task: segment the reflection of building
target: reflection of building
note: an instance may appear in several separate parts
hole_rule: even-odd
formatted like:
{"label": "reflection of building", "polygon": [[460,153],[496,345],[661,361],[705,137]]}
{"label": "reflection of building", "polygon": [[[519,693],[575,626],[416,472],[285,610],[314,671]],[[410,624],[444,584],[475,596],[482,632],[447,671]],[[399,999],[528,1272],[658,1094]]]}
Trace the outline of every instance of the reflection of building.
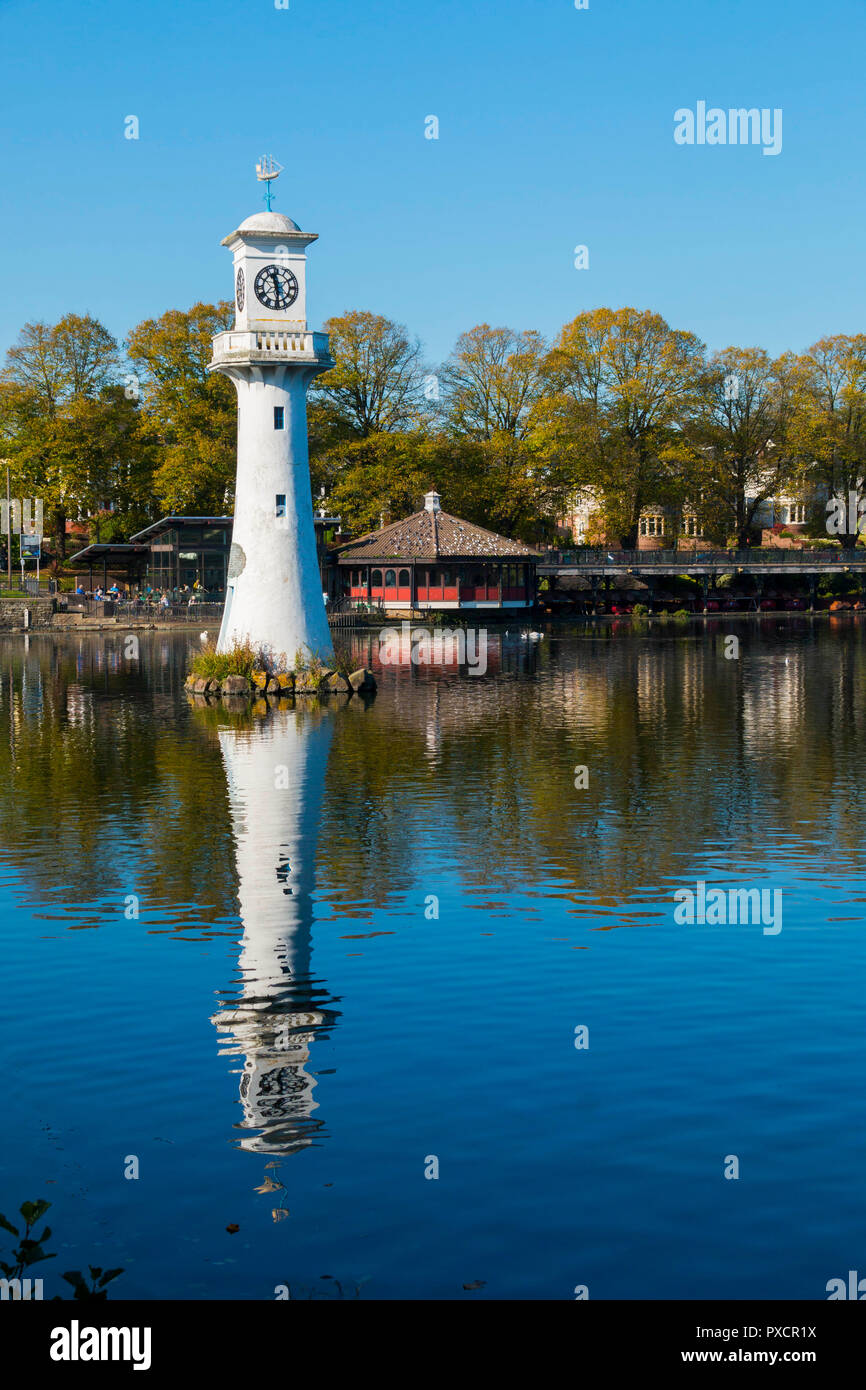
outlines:
{"label": "reflection of building", "polygon": [[332,728],[330,715],[275,712],[257,727],[220,730],[220,742],[228,783],[241,919],[243,924],[237,989],[212,1020],[227,1037],[221,1052],[245,1056],[239,1092],[244,1114],[239,1126],[246,1132],[240,1147],[262,1153],[288,1153],[310,1144],[322,1121],[313,1118],[315,1079],[306,1071],[312,1042],[323,1034],[335,1016],[310,975],[312,907],[317,829]]}
{"label": "reflection of building", "polygon": [[518,609],[531,607],[534,603],[536,554],[524,545],[441,511],[439,495],[434,490],[426,495],[424,510],[340,547],[338,563],[343,575],[343,594],[355,602],[381,604],[393,610]]}
{"label": "reflection of building", "polygon": [[783,661],[775,652],[754,654],[751,660],[752,678],[743,689],[743,748],[752,756],[778,755],[783,748],[794,755],[804,719],[805,695],[804,651],[793,648]]}

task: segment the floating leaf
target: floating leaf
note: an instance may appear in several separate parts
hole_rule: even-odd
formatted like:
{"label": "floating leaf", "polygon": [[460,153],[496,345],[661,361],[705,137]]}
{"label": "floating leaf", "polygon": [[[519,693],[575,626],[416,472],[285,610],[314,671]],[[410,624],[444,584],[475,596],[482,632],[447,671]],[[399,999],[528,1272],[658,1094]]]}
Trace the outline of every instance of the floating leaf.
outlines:
{"label": "floating leaf", "polygon": [[278,1222],[288,1217],[290,1213],[287,1208],[273,1208],[272,1213],[273,1221]]}
{"label": "floating leaf", "polygon": [[228,1233],[233,1234],[238,1232],[240,1228],[238,1224],[232,1223],[225,1228]]}
{"label": "floating leaf", "polygon": [[477,1290],[485,1286],[487,1281],[478,1280],[463,1284],[463,1289],[469,1291]]}

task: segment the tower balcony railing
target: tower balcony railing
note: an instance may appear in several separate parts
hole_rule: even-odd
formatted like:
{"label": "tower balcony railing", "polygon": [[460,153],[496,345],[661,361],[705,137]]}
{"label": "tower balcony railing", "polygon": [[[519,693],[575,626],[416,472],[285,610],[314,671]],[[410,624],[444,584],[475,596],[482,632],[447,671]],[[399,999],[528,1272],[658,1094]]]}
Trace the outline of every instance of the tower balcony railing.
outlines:
{"label": "tower balcony railing", "polygon": [[267,330],[228,330],[214,336],[212,368],[232,360],[285,361],[293,360],[330,361],[328,346],[328,335],[325,333],[275,327]]}

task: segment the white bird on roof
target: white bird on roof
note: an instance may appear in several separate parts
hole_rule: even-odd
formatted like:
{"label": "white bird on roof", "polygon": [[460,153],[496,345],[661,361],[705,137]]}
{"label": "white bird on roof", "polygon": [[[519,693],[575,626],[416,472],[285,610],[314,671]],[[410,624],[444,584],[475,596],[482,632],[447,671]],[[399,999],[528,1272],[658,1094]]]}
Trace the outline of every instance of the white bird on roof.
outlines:
{"label": "white bird on roof", "polygon": [[203,643],[207,642],[208,638],[208,632],[204,631],[200,633],[200,641]]}

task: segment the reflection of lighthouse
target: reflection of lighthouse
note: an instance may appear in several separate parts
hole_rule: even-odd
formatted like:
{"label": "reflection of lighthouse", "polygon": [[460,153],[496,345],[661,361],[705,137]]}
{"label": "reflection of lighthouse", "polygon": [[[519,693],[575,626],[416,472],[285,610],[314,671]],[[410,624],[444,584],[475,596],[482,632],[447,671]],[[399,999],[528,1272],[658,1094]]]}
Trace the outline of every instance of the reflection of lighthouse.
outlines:
{"label": "reflection of lighthouse", "polygon": [[294,713],[277,712],[256,727],[219,731],[227,777],[237,869],[240,912],[243,925],[237,994],[212,1020],[231,1040],[221,1051],[246,1056],[239,1093],[245,1114],[240,1127],[262,1131],[241,1140],[241,1147],[261,1153],[289,1153],[310,1143],[322,1122],[313,1119],[315,1079],[306,1073],[310,1044],[334,1019],[310,977],[310,942],[317,828],[332,727],[330,715],[298,711]]}

